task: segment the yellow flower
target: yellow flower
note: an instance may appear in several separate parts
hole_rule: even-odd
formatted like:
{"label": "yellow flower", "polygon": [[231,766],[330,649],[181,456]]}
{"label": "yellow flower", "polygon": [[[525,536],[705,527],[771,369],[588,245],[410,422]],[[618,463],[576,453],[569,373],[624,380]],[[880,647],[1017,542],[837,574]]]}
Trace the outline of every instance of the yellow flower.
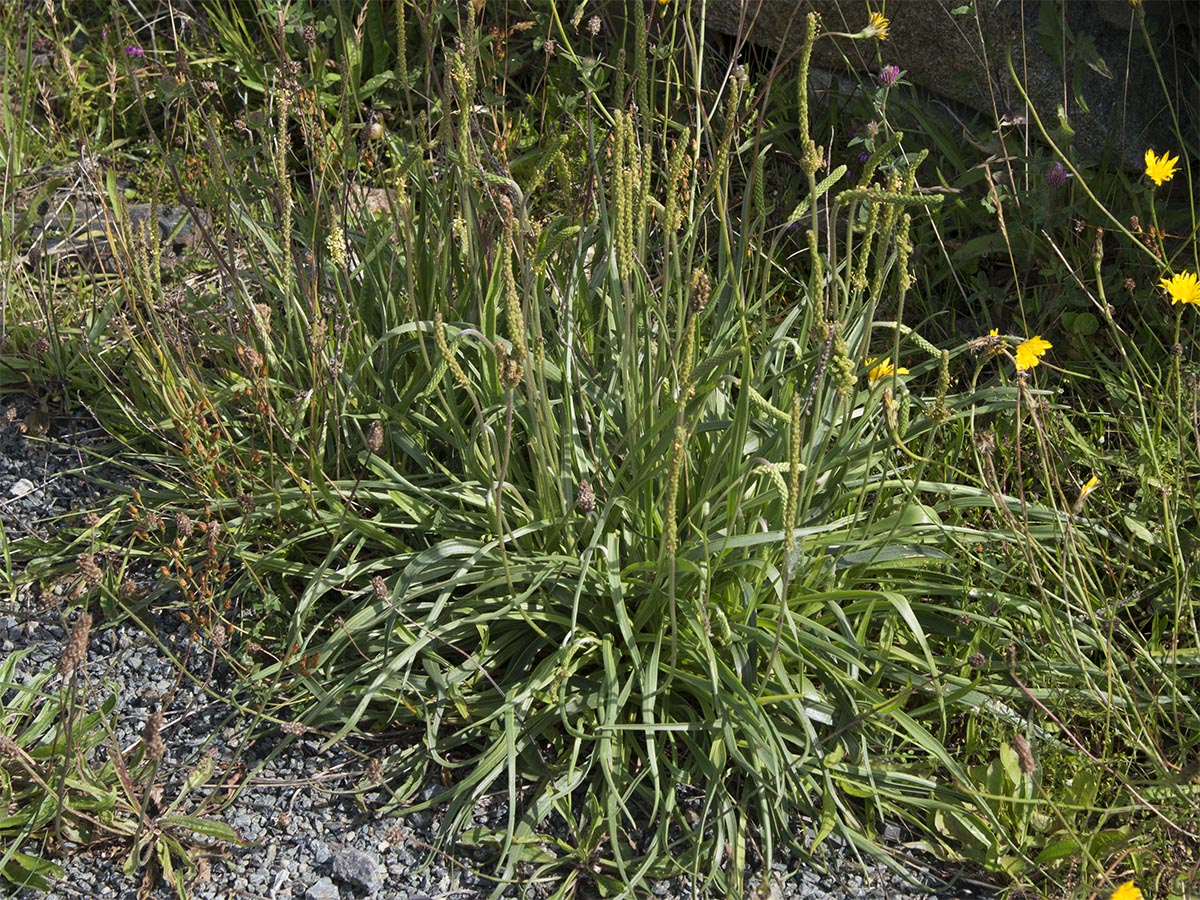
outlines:
{"label": "yellow flower", "polygon": [[1082,487],[1079,494],[1078,501],[1081,504],[1093,492],[1101,485],[1099,478],[1093,475]]}
{"label": "yellow flower", "polygon": [[1037,366],[1040,362],[1040,358],[1047,350],[1052,348],[1052,344],[1042,339],[1039,335],[1024,341],[1016,347],[1016,367],[1018,371],[1025,371]]}
{"label": "yellow flower", "polygon": [[892,377],[894,375],[904,375],[909,374],[909,370],[903,367],[895,368],[889,359],[885,359],[872,366],[876,362],[876,358],[870,358],[865,361],[865,365],[869,367],[868,377],[869,385],[873,387],[878,382],[883,379]]}
{"label": "yellow flower", "polygon": [[1164,153],[1161,157],[1156,155],[1152,149],[1147,149],[1145,156],[1146,167],[1145,174],[1153,180],[1156,186],[1171,180],[1175,172],[1179,160],[1178,156],[1172,158],[1169,153]]}
{"label": "yellow flower", "polygon": [[1132,880],[1121,885],[1115,890],[1111,896],[1111,900],[1144,900],[1143,894]]}
{"label": "yellow flower", "polygon": [[888,38],[889,20],[881,14],[877,12],[870,13],[868,25],[861,31],[862,36],[869,38],[873,37],[885,42]]}
{"label": "yellow flower", "polygon": [[1179,303],[1200,305],[1200,280],[1195,273],[1184,271],[1169,278],[1163,277],[1158,285],[1169,293],[1173,305]]}
{"label": "yellow flower", "polygon": [[999,337],[998,328],[993,328],[989,330],[989,336],[994,337]]}
{"label": "yellow flower", "polygon": [[1130,6],[1136,8],[1134,9],[1141,7],[1142,3],[1142,0],[1128,0]]}
{"label": "yellow flower", "polygon": [[1090,495],[1099,487],[1101,483],[1098,477],[1092,476],[1081,488],[1072,508],[1075,515],[1082,513],[1085,503]]}

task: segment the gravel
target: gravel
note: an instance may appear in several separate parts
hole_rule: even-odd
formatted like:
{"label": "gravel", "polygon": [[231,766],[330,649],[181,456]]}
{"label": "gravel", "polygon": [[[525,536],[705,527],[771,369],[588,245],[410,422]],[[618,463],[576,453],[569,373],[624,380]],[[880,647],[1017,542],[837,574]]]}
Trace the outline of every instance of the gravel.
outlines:
{"label": "gravel", "polygon": [[[93,630],[88,661],[81,675],[84,700],[94,706],[111,693],[116,695],[114,740],[126,752],[138,749],[147,718],[162,708],[164,755],[155,780],[164,786],[162,803],[170,804],[195,766],[211,761],[215,775],[184,802],[183,811],[224,822],[243,838],[245,847],[218,846],[196,854],[200,870],[188,893],[195,900],[249,898],[322,900],[472,898],[489,896],[495,884],[472,868],[469,853],[455,858],[429,852],[437,840],[438,811],[388,818],[377,812],[386,799],[382,790],[362,792],[367,776],[366,754],[344,745],[322,752],[319,741],[301,736],[281,749],[282,735],[244,745],[252,722],[225,702],[232,679],[210,650],[190,642],[188,625],[166,613],[156,621],[153,636],[129,621]],[[94,484],[76,474],[99,436],[83,416],[52,422],[49,441],[32,439],[19,430],[22,412],[5,420],[0,409],[0,523],[8,540],[45,534],[73,510],[84,509],[101,497]],[[885,900],[936,896],[945,900],[994,896],[984,888],[949,887],[932,894],[881,868],[863,868],[845,856],[836,856],[824,874],[792,861],[774,864],[771,900]],[[72,625],[59,604],[48,610],[25,593],[15,603],[0,603],[0,654],[25,651],[17,678],[25,680],[56,665]],[[139,898],[139,878],[121,873],[127,849],[109,846],[98,853],[83,849],[58,860],[66,871],[44,898]],[[653,897],[692,897],[687,879],[651,885]],[[506,813],[502,797],[482,805],[476,818],[483,824],[501,824]],[[504,896],[541,899],[553,892],[546,885],[509,886]],[[226,805],[196,806],[206,797],[227,800],[220,786],[237,782],[239,790]],[[935,870],[914,862],[911,872],[924,883],[939,883]],[[149,900],[176,896],[161,882],[143,895]],[[193,678],[183,678],[172,656],[183,661]],[[394,748],[375,746],[372,755],[382,759]],[[439,788],[430,784],[420,798],[432,798]],[[760,882],[759,872],[748,879],[752,888]],[[25,890],[20,897],[40,896]]]}

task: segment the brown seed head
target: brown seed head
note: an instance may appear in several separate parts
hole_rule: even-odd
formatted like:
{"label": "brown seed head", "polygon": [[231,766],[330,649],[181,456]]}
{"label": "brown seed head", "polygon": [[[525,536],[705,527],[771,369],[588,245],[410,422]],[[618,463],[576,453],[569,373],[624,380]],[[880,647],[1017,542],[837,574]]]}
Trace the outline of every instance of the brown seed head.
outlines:
{"label": "brown seed head", "polygon": [[15,739],[6,734],[0,734],[0,759],[16,758],[21,752],[21,747]]}
{"label": "brown seed head", "polygon": [[371,759],[368,764],[366,771],[366,776],[368,781],[374,784],[381,784],[384,779],[384,769],[382,763],[376,759]]}
{"label": "brown seed head", "polygon": [[585,480],[580,480],[577,490],[577,506],[583,513],[589,513],[595,510],[597,502],[595,493],[589,481]]}
{"label": "brown seed head", "polygon": [[498,350],[498,373],[501,384],[506,390],[514,390],[521,384],[523,377],[523,364],[517,351],[513,348],[501,346]]}
{"label": "brown seed head", "polygon": [[381,576],[377,575],[372,578],[372,588],[374,593],[379,600],[385,600],[389,597],[389,592],[386,584],[384,580]]}
{"label": "brown seed head", "polygon": [[252,372],[256,372],[260,369],[263,359],[256,349],[249,347],[238,347],[239,354],[243,359],[248,369]]}
{"label": "brown seed head", "polygon": [[1030,775],[1035,771],[1036,767],[1032,751],[1028,742],[1024,735],[1018,733],[1014,737],[1012,742],[1014,750],[1016,751],[1021,770],[1025,774]]}
{"label": "brown seed head", "polygon": [[91,587],[99,586],[103,580],[103,573],[98,564],[94,555],[90,553],[82,553],[77,558],[77,564],[82,575],[86,583]]}
{"label": "brown seed head", "polygon": [[383,429],[382,424],[379,419],[372,421],[367,437],[367,446],[372,454],[378,454],[382,448],[383,444]]}
{"label": "brown seed head", "polygon": [[83,612],[78,618],[68,640],[58,661],[58,672],[65,677],[72,674],[86,661],[89,636],[92,619],[91,613]]}
{"label": "brown seed head", "polygon": [[980,652],[976,651],[969,656],[968,661],[971,667],[977,669],[982,669],[986,667],[987,663],[986,657]]}
{"label": "brown seed head", "polygon": [[164,719],[163,711],[159,710],[151,714],[146,721],[142,735],[142,741],[144,752],[144,758],[149,760],[156,764],[161,761],[165,753],[165,745],[160,734]]}

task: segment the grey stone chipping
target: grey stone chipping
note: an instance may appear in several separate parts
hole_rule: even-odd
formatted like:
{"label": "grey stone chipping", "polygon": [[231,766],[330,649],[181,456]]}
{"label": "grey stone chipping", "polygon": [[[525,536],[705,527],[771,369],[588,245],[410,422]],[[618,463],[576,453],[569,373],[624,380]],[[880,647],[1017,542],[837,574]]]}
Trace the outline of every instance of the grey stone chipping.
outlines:
{"label": "grey stone chipping", "polygon": [[374,894],[383,887],[386,871],[378,856],[356,849],[348,848],[333,854],[332,873],[335,879]]}
{"label": "grey stone chipping", "polygon": [[340,900],[340,893],[339,889],[329,877],[321,877],[308,887],[304,894],[305,900]]}

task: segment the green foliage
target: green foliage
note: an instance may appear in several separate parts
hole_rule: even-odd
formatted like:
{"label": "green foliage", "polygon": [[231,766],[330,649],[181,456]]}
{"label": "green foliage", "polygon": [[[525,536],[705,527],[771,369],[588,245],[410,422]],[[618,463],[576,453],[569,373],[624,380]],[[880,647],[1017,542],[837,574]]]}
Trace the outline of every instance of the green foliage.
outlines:
{"label": "green foliage", "polygon": [[127,875],[148,869],[142,883],[150,887],[161,877],[185,899],[187,880],[195,873],[194,852],[213,841],[241,845],[241,839],[226,824],[202,815],[214,800],[193,796],[193,792],[212,781],[215,768],[211,757],[204,757],[189,773],[169,804],[160,798],[166,786],[156,779],[162,754],[160,737],[157,755],[148,736],[128,759],[116,744],[112,729],[117,697],[111,694],[92,706],[93,691],[79,667],[68,660],[77,635],[82,635],[81,651],[86,658],[88,616],[83,617],[58,667],[26,677],[18,676],[30,651],[11,652],[0,665],[0,797],[7,814],[0,819],[0,838],[4,845],[0,874],[10,885],[46,890],[65,870],[50,859],[54,848],[84,847],[117,841],[131,844],[124,866]]}
{"label": "green foliage", "polygon": [[[558,877],[561,893],[631,894],[648,879],[683,872],[731,896],[741,894],[748,857],[818,852],[835,832],[859,852],[883,856],[879,834],[898,823],[927,850],[1065,893],[1126,863],[1145,879],[1171,840],[1196,826],[1189,774],[1200,734],[1195,706],[1195,320],[1148,289],[1165,273],[1196,267],[1195,223],[1119,173],[1083,170],[1048,131],[1045,151],[1007,147],[1002,167],[907,95],[905,80],[869,88],[810,123],[806,81],[785,65],[766,74],[714,63],[688,16],[660,4],[604,11],[594,26],[559,6],[365,4],[206,5],[215,46],[152,79],[132,64],[110,86],[138,116],[109,119],[147,142],[167,186],[196,187],[208,206],[207,263],[176,282],[152,249],[128,253],[107,292],[63,310],[46,297],[69,273],[24,274],[7,288],[55,338],[48,358],[23,331],[5,383],[78,393],[137,468],[138,490],[119,493],[88,527],[18,551],[28,579],[63,575],[83,551],[121,562],[87,593],[110,616],[169,604],[219,645],[271,726],[296,720],[336,741],[360,732],[414,727],[424,736],[387,760],[388,812],[405,813],[431,778],[443,781],[444,840],[493,849],[497,880]],[[187,808],[187,787],[153,830],[113,828],[132,844],[128,871],[153,864],[182,886],[195,834],[227,840]],[[475,803],[491,792],[506,796],[510,818],[498,834],[474,827]],[[104,773],[114,805],[137,806],[137,781],[114,759]],[[121,590],[126,567],[149,564],[163,576],[146,597]],[[1039,367],[1016,373],[1019,344],[1040,334],[1055,345]],[[251,106],[234,113],[227,84],[203,88],[211,73],[234,73]],[[817,146],[838,115],[868,123],[834,147]],[[88,811],[86,794],[65,794],[58,816]],[[768,148],[788,148],[800,167],[782,174]],[[1073,177],[1059,190],[1045,186],[1055,160]],[[50,865],[9,852],[15,872]]]}

